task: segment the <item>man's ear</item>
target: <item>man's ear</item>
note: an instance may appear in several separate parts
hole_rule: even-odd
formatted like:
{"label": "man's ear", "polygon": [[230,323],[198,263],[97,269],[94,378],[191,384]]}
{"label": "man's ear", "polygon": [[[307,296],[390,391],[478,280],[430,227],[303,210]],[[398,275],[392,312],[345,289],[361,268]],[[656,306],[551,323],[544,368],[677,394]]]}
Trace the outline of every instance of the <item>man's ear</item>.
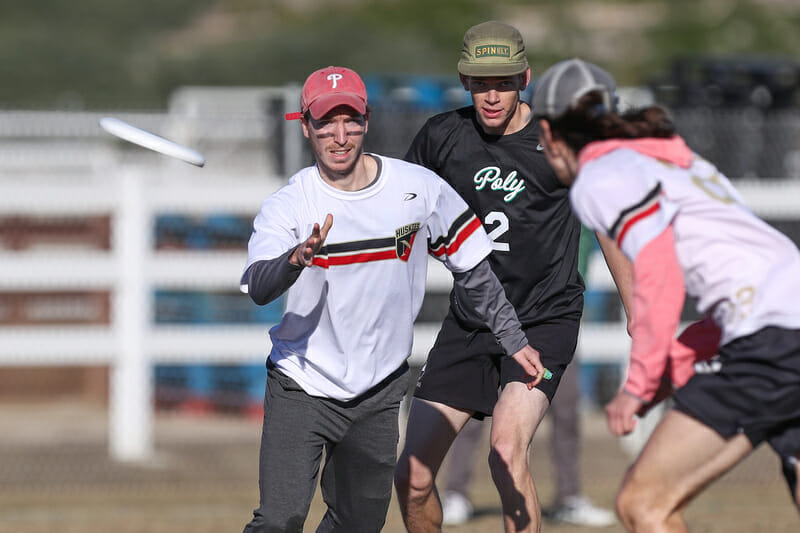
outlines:
{"label": "man's ear", "polygon": [[461,83],[465,90],[466,91],[470,91],[469,86],[469,76],[463,75],[464,74],[459,74],[459,76]]}
{"label": "man's ear", "polygon": [[310,138],[309,126],[305,118],[301,118],[301,124],[303,133],[306,138]]}
{"label": "man's ear", "polygon": [[560,182],[568,187],[573,184],[578,171],[577,162],[577,158],[564,140],[554,136],[548,121],[544,119],[539,119],[540,131],[540,143],[544,149],[544,154],[556,174]]}
{"label": "man's ear", "polygon": [[541,132],[541,136],[543,137],[546,144],[552,144],[552,133],[550,129],[549,122],[544,119],[540,119],[539,122]]}
{"label": "man's ear", "polygon": [[554,138],[549,123],[546,119],[539,119],[540,133],[540,143],[544,148],[544,152],[554,167],[556,166],[554,163],[553,158],[563,158],[565,154],[564,151],[565,145]]}
{"label": "man's ear", "polygon": [[521,74],[520,75],[522,79],[520,90],[524,90],[529,84],[531,80],[531,69],[527,68],[525,73]]}

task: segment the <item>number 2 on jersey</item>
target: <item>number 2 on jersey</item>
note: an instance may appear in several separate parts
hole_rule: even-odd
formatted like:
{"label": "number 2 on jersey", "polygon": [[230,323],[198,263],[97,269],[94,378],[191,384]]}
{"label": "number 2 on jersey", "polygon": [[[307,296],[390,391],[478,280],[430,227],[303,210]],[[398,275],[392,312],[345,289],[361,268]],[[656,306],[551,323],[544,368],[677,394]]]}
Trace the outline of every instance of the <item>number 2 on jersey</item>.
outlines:
{"label": "number 2 on jersey", "polygon": [[498,242],[498,238],[500,237],[508,231],[510,226],[509,221],[504,212],[492,211],[487,214],[484,221],[487,227],[490,226],[494,226],[488,234],[489,237],[492,241],[492,246],[494,250],[507,252],[510,251],[510,245],[506,242]]}

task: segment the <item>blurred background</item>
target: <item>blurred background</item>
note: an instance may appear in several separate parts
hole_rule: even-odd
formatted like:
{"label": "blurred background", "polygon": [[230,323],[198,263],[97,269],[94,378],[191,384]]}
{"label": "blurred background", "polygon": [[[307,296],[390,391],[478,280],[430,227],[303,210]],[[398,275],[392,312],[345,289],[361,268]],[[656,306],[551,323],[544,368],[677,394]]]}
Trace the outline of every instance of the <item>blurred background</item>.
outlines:
{"label": "blurred background", "polygon": [[[77,487],[85,491],[145,480],[234,488],[243,492],[246,512],[256,503],[257,454],[269,327],[281,318],[282,300],[259,308],[237,290],[253,219],[263,199],[300,168],[313,162],[296,122],[286,123],[282,114],[299,109],[299,88],[310,71],[332,64],[355,68],[366,81],[373,110],[366,149],[401,158],[416,131],[431,114],[470,103],[455,70],[464,30],[491,18],[515,25],[524,35],[534,78],[553,62],[575,55],[602,65],[618,78],[622,105],[664,104],[691,146],[734,180],[754,210],[800,243],[800,2],[793,0],[512,1],[444,0],[75,0],[3,0],[0,6],[0,324],[0,492],[12,504],[0,505],[0,531],[46,531],[51,517],[29,502]],[[584,324],[579,350],[584,415],[597,417],[620,383],[628,347],[619,300],[600,254],[594,248],[589,263]],[[199,169],[111,138],[96,123],[102,116],[114,116],[197,149],[207,157],[207,167]],[[450,276],[432,264],[428,293],[419,319],[412,363],[421,365],[447,306]],[[243,452],[222,457],[212,443]],[[692,302],[687,302],[684,319],[694,318]],[[152,524],[131,531],[158,531]]]}

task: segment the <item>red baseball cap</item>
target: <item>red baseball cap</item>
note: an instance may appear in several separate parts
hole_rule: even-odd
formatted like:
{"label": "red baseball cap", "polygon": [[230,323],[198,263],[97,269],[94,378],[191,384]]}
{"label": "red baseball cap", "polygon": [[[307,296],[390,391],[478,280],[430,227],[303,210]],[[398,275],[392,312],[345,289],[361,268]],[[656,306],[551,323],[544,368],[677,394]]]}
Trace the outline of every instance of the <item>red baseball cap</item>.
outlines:
{"label": "red baseball cap", "polygon": [[301,112],[287,113],[285,116],[286,120],[300,119],[304,113],[308,110],[313,118],[320,119],[333,108],[342,105],[349,106],[362,115],[366,114],[367,106],[367,94],[365,84],[356,72],[344,67],[329,66],[314,72],[307,78],[303,86],[301,97]]}

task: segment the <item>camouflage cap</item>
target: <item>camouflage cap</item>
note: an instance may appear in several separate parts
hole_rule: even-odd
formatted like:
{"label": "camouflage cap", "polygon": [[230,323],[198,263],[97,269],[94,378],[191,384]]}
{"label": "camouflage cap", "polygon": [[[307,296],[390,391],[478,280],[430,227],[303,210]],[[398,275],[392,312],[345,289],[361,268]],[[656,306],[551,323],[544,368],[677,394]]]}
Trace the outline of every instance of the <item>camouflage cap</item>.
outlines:
{"label": "camouflage cap", "polygon": [[529,68],[524,43],[521,35],[517,29],[507,24],[496,21],[488,21],[469,28],[465,34],[458,67],[459,73],[467,76],[490,77],[510,76],[523,73]]}

